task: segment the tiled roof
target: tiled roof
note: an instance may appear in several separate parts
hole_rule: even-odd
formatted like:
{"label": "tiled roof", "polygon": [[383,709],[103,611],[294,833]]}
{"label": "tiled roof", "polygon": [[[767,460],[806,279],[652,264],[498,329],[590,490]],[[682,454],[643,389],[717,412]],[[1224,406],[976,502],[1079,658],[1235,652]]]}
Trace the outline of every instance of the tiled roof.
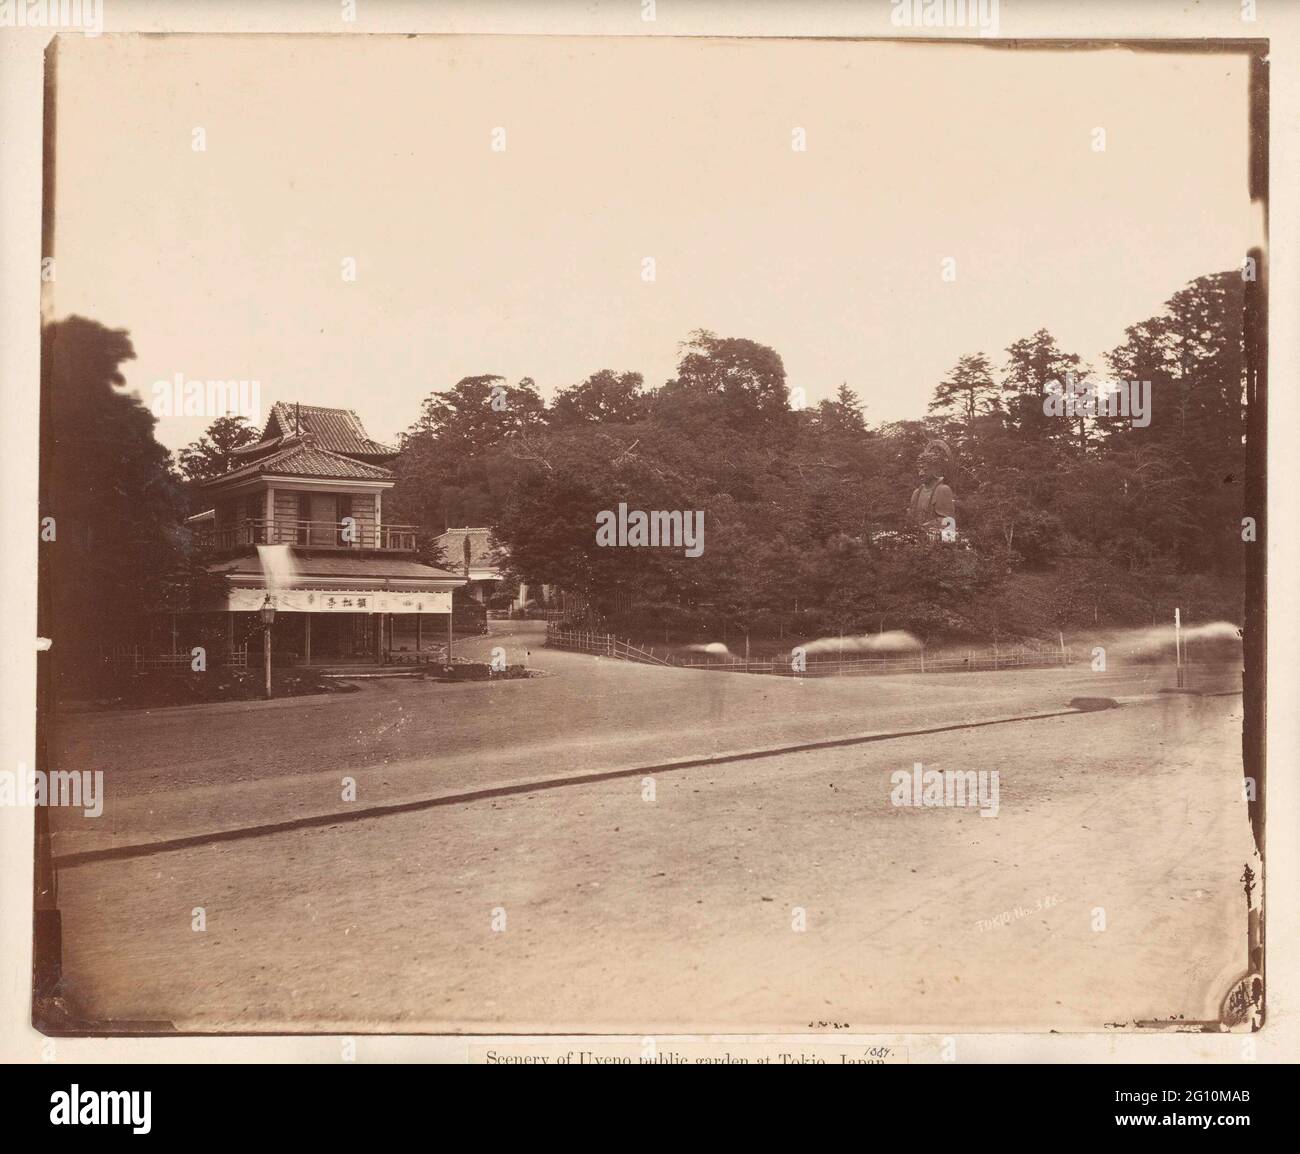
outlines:
{"label": "tiled roof", "polygon": [[282,436],[275,436],[268,439],[264,439],[255,443],[231,449],[230,456],[233,461],[250,461],[269,454],[281,446],[286,439]]}
{"label": "tiled roof", "polygon": [[393,480],[393,472],[380,466],[364,463],[316,446],[294,442],[276,452],[239,467],[211,480],[209,484],[223,484],[261,474],[333,479],[378,480]]}
{"label": "tiled roof", "polygon": [[252,453],[263,443],[277,437],[293,438],[300,433],[313,434],[317,447],[337,453],[367,456],[394,456],[397,449],[371,439],[367,434],[355,410],[277,402],[273,405],[258,444],[244,447],[243,453]]}
{"label": "tiled roof", "polygon": [[476,569],[497,569],[490,540],[491,530],[487,528],[466,528],[447,529],[434,540],[442,547],[444,560],[454,569],[460,571],[464,566],[464,542],[467,537],[470,543],[470,567]]}
{"label": "tiled roof", "polygon": [[319,477],[384,480],[392,480],[393,474],[388,468],[353,460],[336,452],[316,446],[299,445],[292,446],[257,463],[261,472]]}
{"label": "tiled roof", "polygon": [[[327,555],[304,556],[295,552],[294,559],[297,584],[308,584],[313,577],[350,578],[362,578],[379,581],[386,578],[444,580],[462,580],[456,574],[411,560],[381,557],[367,558]],[[261,575],[263,571],[260,559],[257,555],[244,555],[210,566],[212,572]]]}

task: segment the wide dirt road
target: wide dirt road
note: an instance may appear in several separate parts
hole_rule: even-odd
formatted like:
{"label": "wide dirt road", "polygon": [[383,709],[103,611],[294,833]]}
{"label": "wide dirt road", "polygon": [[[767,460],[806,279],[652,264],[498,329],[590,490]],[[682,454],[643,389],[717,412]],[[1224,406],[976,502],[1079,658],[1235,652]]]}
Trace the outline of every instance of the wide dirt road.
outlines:
{"label": "wide dirt road", "polygon": [[[534,649],[533,662],[551,675],[528,682],[446,687],[383,681],[347,697],[245,709],[76,718],[63,732],[67,757],[95,756],[108,775],[113,832],[64,826],[55,854],[242,827],[248,836],[61,867],[66,995],[83,1014],[103,1020],[169,1020],[182,1029],[733,1030],[839,1023],[855,1031],[919,1028],[1132,1029],[1144,1018],[1214,1019],[1227,985],[1245,969],[1245,901],[1237,878],[1252,856],[1240,786],[1240,698],[1151,695],[1166,671],[1062,672],[801,681],[647,668]],[[1074,695],[1143,696],[1109,712],[1057,716],[690,768],[663,767],[675,758],[903,728],[907,730],[1058,710]],[[891,774],[920,762],[927,768],[999,771],[999,816],[958,808],[901,808],[891,804]],[[392,798],[443,796],[487,785],[651,765],[648,773],[365,818],[364,809]],[[329,824],[274,833],[255,828],[309,812],[339,815]],[[343,773],[357,779],[358,802],[340,800]]]}
{"label": "wide dirt road", "polygon": [[[95,1017],[169,1019],[182,1028],[359,1030],[391,1025],[434,1029],[673,1029],[805,1028],[811,1020],[846,1022],[855,1030],[923,1026],[1091,1028],[1163,1017],[1213,1018],[1228,984],[1244,967],[1245,907],[1237,879],[1250,851],[1232,754],[1240,719],[1232,699],[1169,698],[1158,705],[657,774],[652,800],[638,777],[71,868],[60,873],[68,996]],[[915,760],[945,768],[999,768],[999,816],[952,809],[898,809],[889,804],[890,774]],[[191,929],[194,907],[205,910],[206,932]]]}
{"label": "wide dirt road", "polygon": [[[541,648],[541,629],[531,623],[499,624],[494,636],[458,643],[458,653],[486,658],[494,645],[504,647],[511,662],[525,660],[546,675],[523,681],[448,685],[402,680],[361,680],[356,694],[107,714],[72,714],[57,720],[49,747],[57,770],[103,770],[106,796],[103,816],[89,820],[72,811],[51,810],[57,856],[194,836],[527,782],[881,732],[924,729],[1065,709],[1074,696],[1148,696],[1173,682],[1172,669],[1149,665],[1092,673],[1087,666],[1020,672],[799,679],[642,666]],[[1230,675],[1203,673],[1198,682],[1211,690],[1239,688]],[[355,800],[344,802],[345,777],[355,782]]]}

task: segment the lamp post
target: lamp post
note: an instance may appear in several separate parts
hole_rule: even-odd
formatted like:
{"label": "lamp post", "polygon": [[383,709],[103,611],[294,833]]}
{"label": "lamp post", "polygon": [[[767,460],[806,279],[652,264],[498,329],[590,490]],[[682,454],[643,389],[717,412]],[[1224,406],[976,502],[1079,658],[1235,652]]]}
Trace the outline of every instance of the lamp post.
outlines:
{"label": "lamp post", "polygon": [[265,697],[269,700],[272,696],[271,671],[271,633],[276,614],[276,610],[268,593],[263,605],[260,610],[260,615],[263,632],[264,667],[265,675]]}

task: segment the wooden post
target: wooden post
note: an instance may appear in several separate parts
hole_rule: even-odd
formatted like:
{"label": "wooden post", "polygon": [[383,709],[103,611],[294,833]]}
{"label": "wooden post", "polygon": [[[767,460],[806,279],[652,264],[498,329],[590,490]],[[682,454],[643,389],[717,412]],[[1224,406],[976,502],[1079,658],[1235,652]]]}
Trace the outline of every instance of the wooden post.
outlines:
{"label": "wooden post", "polygon": [[422,637],[422,613],[416,613],[416,630],[415,649],[417,653],[421,651]]}
{"label": "wooden post", "polygon": [[454,626],[454,614],[449,610],[447,628],[447,645],[446,664],[451,665],[453,656]]}
{"label": "wooden post", "polygon": [[1180,609],[1176,607],[1174,616],[1175,626],[1175,640],[1177,679],[1177,688],[1184,688],[1184,671],[1182,658],[1181,635],[1181,622]]}
{"label": "wooden post", "polygon": [[311,622],[312,614],[309,612],[304,614],[305,624],[305,665],[310,668],[311,662]]}
{"label": "wooden post", "polygon": [[1063,639],[1063,631],[1058,631],[1058,637],[1060,645],[1061,655],[1061,662],[1063,667],[1067,664],[1066,657],[1066,651]]}

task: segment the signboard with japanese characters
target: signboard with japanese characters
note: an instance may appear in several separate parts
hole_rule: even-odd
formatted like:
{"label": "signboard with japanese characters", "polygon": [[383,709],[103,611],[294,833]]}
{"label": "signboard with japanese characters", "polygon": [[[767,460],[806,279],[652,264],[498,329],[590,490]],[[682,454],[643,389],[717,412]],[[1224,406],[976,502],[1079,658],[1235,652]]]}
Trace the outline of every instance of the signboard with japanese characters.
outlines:
{"label": "signboard with japanese characters", "polygon": [[[278,611],[318,613],[349,613],[446,614],[451,611],[451,593],[419,591],[313,590],[293,589],[276,591],[270,595],[272,604]],[[258,589],[233,589],[229,592],[227,610],[237,612],[256,612],[262,608],[268,592]]]}

